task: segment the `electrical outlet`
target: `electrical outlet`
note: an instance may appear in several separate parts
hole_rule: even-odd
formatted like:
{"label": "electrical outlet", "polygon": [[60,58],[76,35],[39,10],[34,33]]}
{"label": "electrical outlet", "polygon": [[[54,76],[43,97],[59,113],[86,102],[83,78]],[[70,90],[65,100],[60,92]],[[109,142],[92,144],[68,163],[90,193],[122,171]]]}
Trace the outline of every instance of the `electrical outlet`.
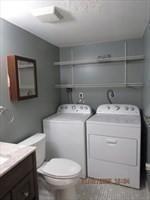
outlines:
{"label": "electrical outlet", "polygon": [[0,106],[0,115],[7,109],[3,106]]}
{"label": "electrical outlet", "polygon": [[83,99],[84,97],[84,93],[82,92],[79,93],[79,98]]}

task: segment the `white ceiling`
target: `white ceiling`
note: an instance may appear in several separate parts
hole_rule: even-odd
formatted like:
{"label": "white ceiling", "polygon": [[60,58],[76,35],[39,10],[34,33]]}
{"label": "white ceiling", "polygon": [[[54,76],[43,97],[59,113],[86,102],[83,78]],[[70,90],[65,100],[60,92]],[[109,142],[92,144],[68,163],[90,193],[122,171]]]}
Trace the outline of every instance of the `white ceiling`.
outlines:
{"label": "white ceiling", "polygon": [[[6,20],[32,33],[57,46],[69,46],[85,44],[100,42],[121,40],[125,39],[142,37],[144,32],[145,27],[149,20],[150,14],[150,0],[0,0],[0,16]],[[53,5],[57,6],[59,11],[63,18],[60,22],[56,23],[42,23],[30,13],[32,9],[42,7],[49,6]]]}

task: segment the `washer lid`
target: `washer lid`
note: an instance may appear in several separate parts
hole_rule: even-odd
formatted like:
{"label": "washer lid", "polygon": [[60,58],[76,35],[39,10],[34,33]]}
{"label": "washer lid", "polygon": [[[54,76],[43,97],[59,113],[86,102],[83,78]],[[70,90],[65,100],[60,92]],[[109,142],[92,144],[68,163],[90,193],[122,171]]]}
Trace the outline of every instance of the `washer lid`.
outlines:
{"label": "washer lid", "polygon": [[76,113],[78,114],[68,113],[57,113],[43,120],[45,121],[53,123],[58,123],[62,122],[67,123],[71,122],[72,123],[85,123],[85,121],[92,115],[90,114],[84,114]]}
{"label": "washer lid", "polygon": [[96,124],[108,124],[126,126],[130,126],[138,127],[142,126],[140,125],[141,123],[140,116],[125,115],[121,115],[105,114],[95,114],[94,116],[87,120],[87,124],[93,123]]}
{"label": "washer lid", "polygon": [[81,169],[81,166],[77,163],[73,161],[68,159],[56,158],[55,159],[51,159],[47,164],[42,167],[41,170],[42,171],[47,175],[55,178],[71,178],[75,176],[80,173]]}

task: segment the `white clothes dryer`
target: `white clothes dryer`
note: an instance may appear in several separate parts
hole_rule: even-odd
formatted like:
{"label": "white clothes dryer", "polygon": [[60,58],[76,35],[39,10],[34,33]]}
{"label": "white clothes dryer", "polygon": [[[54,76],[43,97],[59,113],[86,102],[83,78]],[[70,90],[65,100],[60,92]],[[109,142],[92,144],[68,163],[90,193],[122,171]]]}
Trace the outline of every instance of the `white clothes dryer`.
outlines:
{"label": "white clothes dryer", "polygon": [[111,104],[105,104],[98,107],[95,115],[87,120],[87,149],[88,171],[88,176],[90,177],[102,179],[101,181],[108,181],[119,184],[129,186],[135,188],[140,188],[140,160],[141,138],[141,122],[139,109],[133,105]]}
{"label": "white clothes dryer", "polygon": [[86,177],[86,162],[87,164],[86,157],[86,125],[85,123],[88,118],[92,115],[92,112],[90,106],[86,105],[78,104],[63,104],[65,105],[60,105],[58,108],[57,113],[43,120],[43,123],[44,133],[46,133],[46,137],[48,154],[52,158],[56,157],[59,158],[65,158],[70,159],[76,162],[81,165],[82,169],[82,172],[81,177]]}

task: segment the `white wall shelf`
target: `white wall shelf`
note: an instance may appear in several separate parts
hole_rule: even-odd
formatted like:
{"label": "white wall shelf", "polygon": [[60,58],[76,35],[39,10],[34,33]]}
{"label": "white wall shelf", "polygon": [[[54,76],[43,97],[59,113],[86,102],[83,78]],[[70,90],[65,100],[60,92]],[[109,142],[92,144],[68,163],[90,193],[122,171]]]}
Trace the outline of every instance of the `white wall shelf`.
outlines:
{"label": "white wall shelf", "polygon": [[92,59],[80,60],[68,61],[54,62],[54,65],[57,66],[67,66],[78,65],[91,64],[106,63],[118,62],[122,62],[127,61],[125,62],[136,61],[140,61],[144,60],[144,55],[138,55],[134,56],[120,57],[113,57],[107,58],[101,59],[103,58]]}
{"label": "white wall shelf", "polygon": [[110,88],[114,87],[118,88],[122,87],[120,88],[133,87],[143,87],[143,83],[107,83],[103,84],[58,84],[57,83],[56,88]]}
{"label": "white wall shelf", "polygon": [[[64,61],[56,62],[55,61],[54,66],[68,67],[71,68],[71,81],[67,81],[70,82],[72,82],[68,84],[68,83],[65,84],[61,83],[56,85],[56,88],[110,88],[114,87],[118,88],[135,87],[143,87],[143,83],[140,80],[135,82],[128,82],[128,63],[131,62],[139,62],[144,61],[144,55],[127,56],[127,41],[124,41],[124,55],[121,57],[112,57],[102,58],[96,57],[98,58],[77,60],[74,59],[73,52],[71,52],[71,60],[69,61]],[[85,65],[85,67],[89,64],[104,64],[107,63],[122,63],[124,68],[124,77],[122,81],[120,82],[110,82],[106,83],[88,84],[88,79],[86,84],[75,83],[74,80],[75,79],[74,74],[75,67],[81,65]],[[98,66],[101,67],[101,65]]]}

